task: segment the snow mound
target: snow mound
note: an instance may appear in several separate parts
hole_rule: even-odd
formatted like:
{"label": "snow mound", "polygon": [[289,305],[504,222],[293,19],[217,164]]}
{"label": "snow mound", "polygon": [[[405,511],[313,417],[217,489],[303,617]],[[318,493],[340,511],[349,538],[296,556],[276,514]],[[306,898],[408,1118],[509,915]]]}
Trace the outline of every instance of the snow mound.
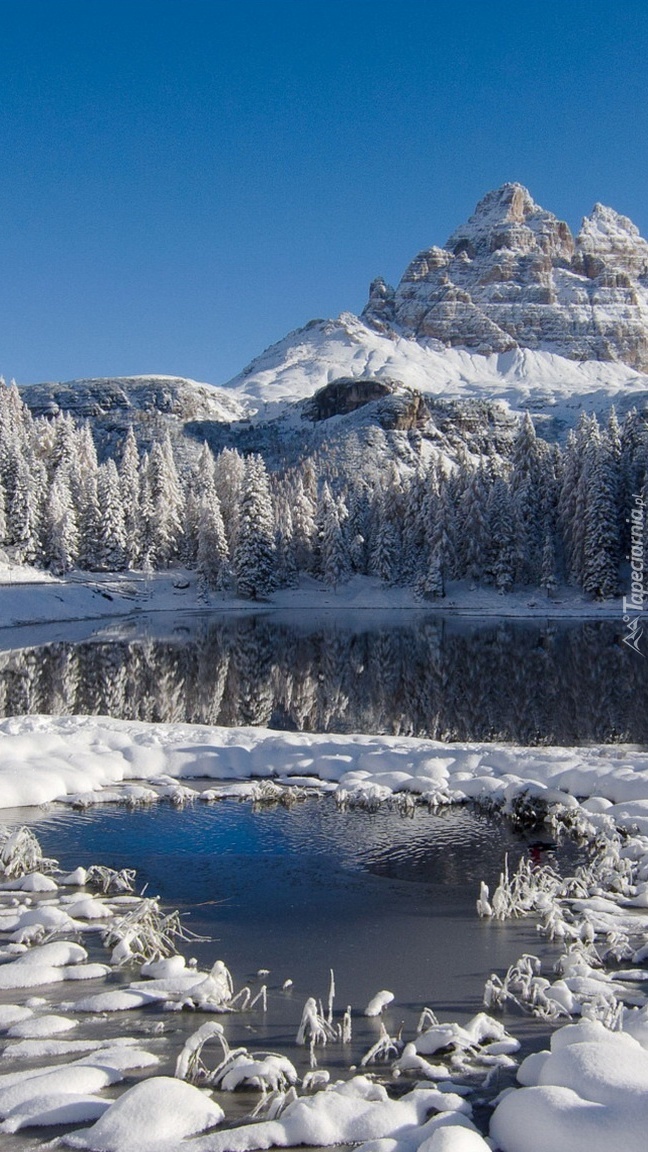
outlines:
{"label": "snow mound", "polygon": [[104,1152],[160,1152],[164,1149],[178,1147],[178,1142],[219,1124],[224,1115],[223,1110],[202,1091],[182,1081],[167,1077],[155,1077],[135,1085],[121,1096],[88,1131],[72,1134],[63,1138],[63,1143],[74,1148]]}
{"label": "snow mound", "polygon": [[608,1152],[612,1148],[632,1152],[645,1152],[648,1123],[648,1053],[630,1035],[608,1032],[601,1024],[586,1021],[562,1029],[552,1037],[552,1052],[533,1062],[526,1061],[521,1070],[526,1087],[511,1090],[498,1105],[492,1117],[490,1133],[497,1147],[505,1152]]}

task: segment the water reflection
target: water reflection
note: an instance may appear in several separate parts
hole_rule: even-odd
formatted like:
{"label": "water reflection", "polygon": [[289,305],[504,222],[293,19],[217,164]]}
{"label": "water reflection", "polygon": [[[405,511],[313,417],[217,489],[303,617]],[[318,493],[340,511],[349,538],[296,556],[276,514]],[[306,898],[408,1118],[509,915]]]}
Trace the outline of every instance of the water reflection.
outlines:
{"label": "water reflection", "polygon": [[616,622],[535,624],[506,621],[466,622],[422,614],[403,626],[361,629],[340,615],[334,621],[309,628],[303,620],[287,623],[268,615],[194,618],[189,626],[161,639],[148,634],[144,625],[138,634],[17,649],[0,654],[0,711],[1,715],[86,713],[149,721],[268,726],[281,729],[401,734],[447,740],[506,740],[528,744],[647,741],[648,717],[645,707],[648,664],[622,646]]}

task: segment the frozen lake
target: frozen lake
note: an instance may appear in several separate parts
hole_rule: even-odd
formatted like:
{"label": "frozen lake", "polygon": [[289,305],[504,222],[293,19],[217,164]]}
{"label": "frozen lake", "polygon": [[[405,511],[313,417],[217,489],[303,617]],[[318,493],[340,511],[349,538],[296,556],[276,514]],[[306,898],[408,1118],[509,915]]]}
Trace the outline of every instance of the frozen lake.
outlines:
{"label": "frozen lake", "polygon": [[586,744],[592,742],[647,742],[648,712],[637,705],[648,693],[648,662],[622,645],[623,621],[552,622],[454,618],[424,611],[393,614],[388,619],[375,612],[321,612],[299,613],[154,615],[105,625],[61,624],[45,629],[8,630],[2,633],[0,659],[0,714],[107,714],[117,718],[153,721],[262,726],[303,731],[409,735],[459,741],[505,740],[523,744]]}
{"label": "frozen lake", "polygon": [[[538,860],[574,866],[575,850],[514,832],[508,825],[462,807],[435,816],[423,808],[406,817],[391,809],[339,811],[330,797],[306,800],[291,807],[258,807],[230,800],[178,810],[163,804],[130,812],[113,806],[82,812],[56,811],[32,825],[46,852],[56,853],[64,867],[99,862],[115,868],[136,867],[138,884],[186,914],[186,927],[212,940],[183,948],[207,968],[219,957],[231,968],[236,986],[260,987],[259,969],[268,969],[268,1014],[227,1018],[229,1041],[287,1052],[293,1061],[301,1055],[293,1044],[305,998],[312,995],[326,1001],[330,967],[335,969],[338,1010],[352,1004],[355,1023],[352,1049],[327,1051],[325,1064],[343,1069],[359,1059],[375,1039],[377,1024],[362,1017],[363,1008],[377,991],[387,987],[396,997],[385,1018],[389,1028],[414,1031],[422,1006],[431,1006],[442,1019],[466,1020],[482,1008],[483,983],[492,970],[503,971],[525,951],[549,954],[532,921],[496,922],[479,920],[474,907],[481,878],[495,885],[506,852],[513,867],[530,845]],[[193,1017],[182,1025],[189,1031],[198,1025]],[[281,989],[287,978],[294,982],[289,993]]]}

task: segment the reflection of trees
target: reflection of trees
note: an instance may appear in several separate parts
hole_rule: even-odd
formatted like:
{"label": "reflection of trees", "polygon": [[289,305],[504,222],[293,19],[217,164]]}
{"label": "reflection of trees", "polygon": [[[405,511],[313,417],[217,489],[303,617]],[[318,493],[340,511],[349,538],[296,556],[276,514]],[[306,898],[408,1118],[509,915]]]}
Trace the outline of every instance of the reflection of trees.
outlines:
{"label": "reflection of trees", "polygon": [[83,712],[152,721],[271,726],[311,731],[390,733],[456,740],[505,740],[523,743],[574,743],[612,740],[645,741],[648,735],[645,701],[648,672],[643,661],[621,647],[614,622],[545,626],[503,622],[481,626],[420,616],[412,626],[359,632],[336,625],[308,632],[272,622],[268,616],[204,622],[196,633],[164,641],[144,639],[55,644],[0,654],[0,715]]}

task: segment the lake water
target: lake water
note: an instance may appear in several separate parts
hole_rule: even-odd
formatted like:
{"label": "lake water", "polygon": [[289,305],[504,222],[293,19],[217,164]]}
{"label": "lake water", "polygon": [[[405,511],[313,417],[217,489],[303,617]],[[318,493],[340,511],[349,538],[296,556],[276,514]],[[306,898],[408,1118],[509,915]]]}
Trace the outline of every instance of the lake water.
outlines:
{"label": "lake water", "polygon": [[639,704],[648,697],[648,662],[622,644],[623,621],[547,622],[460,619],[423,612],[392,614],[388,621],[375,614],[343,611],[330,613],[196,614],[170,618],[161,614],[102,627],[90,635],[88,626],[56,626],[56,639],[35,645],[30,634],[4,633],[4,643],[12,646],[0,653],[0,715],[87,713],[150,721],[263,726],[304,731],[411,735],[446,740],[488,740],[570,745],[593,742],[645,742],[648,738],[648,711]]}
{"label": "lake water", "polygon": [[[312,994],[326,1003],[330,968],[335,969],[337,1011],[353,1006],[353,1043],[327,1048],[321,1064],[343,1077],[377,1038],[379,1024],[361,1015],[370,997],[385,987],[396,996],[384,1017],[388,1030],[412,1038],[422,1006],[429,1006],[443,1019],[464,1021],[481,1009],[484,981],[493,970],[501,973],[525,951],[550,959],[556,950],[538,935],[534,921],[495,923],[477,918],[475,903],[481,879],[494,886],[507,852],[513,866],[530,846],[536,858],[572,870],[576,850],[517,834],[506,824],[464,807],[433,815],[423,808],[406,817],[391,809],[339,811],[326,796],[283,809],[227,801],[177,810],[166,804],[135,811],[100,806],[82,814],[53,806],[46,812],[18,813],[32,824],[47,854],[57,856],[65,868],[94,863],[137,868],[138,884],[184,913],[187,928],[212,939],[181,948],[204,968],[222,958],[232,971],[236,986],[268,984],[268,1011],[227,1017],[226,1032],[231,1045],[284,1052],[304,1073],[308,1054],[293,1044],[304,1002]],[[421,611],[381,617],[341,611],[334,614],[193,614],[97,624],[82,623],[3,633],[0,657],[0,715],[87,713],[150,721],[267,726],[288,730],[406,734],[448,740],[493,740],[562,744],[647,739],[646,663],[621,645],[621,626],[613,622],[559,623],[460,620]],[[164,1013],[155,1008],[105,1019],[81,1018],[77,1036],[143,1034],[163,1058],[159,1071],[170,1074],[185,1037],[204,1021],[203,1015]],[[545,1042],[549,1026],[519,1015],[503,1019],[528,1050]],[[7,1149],[41,1147],[40,1137],[8,1137]],[[239,1102],[227,1100],[227,1113],[250,1108],[249,1092]],[[100,941],[92,934],[85,941],[99,959]],[[78,992],[61,986],[55,997],[67,999]],[[204,1053],[213,1066],[219,1054]]]}
{"label": "lake water", "polygon": [[[294,1062],[307,1057],[293,1043],[305,999],[312,994],[326,1002],[330,967],[335,970],[338,1010],[352,1004],[356,1026],[351,1049],[326,1052],[324,1063],[342,1070],[359,1059],[375,1039],[377,1024],[362,1017],[363,1008],[377,991],[387,987],[396,997],[385,1021],[396,1032],[402,1022],[411,1036],[423,1005],[431,1006],[442,1018],[464,1020],[482,1008],[483,983],[492,970],[501,972],[525,951],[550,952],[532,922],[498,923],[479,919],[474,908],[481,878],[495,885],[506,853],[513,868],[532,842],[537,859],[573,868],[575,849],[515,833],[508,824],[463,807],[435,815],[422,808],[407,818],[386,807],[374,812],[337,810],[331,797],[307,800],[292,807],[258,807],[230,800],[211,805],[197,803],[181,812],[165,804],[133,811],[104,806],[84,813],[54,812],[32,826],[46,851],[58,855],[65,867],[100,862],[115,868],[137,867],[137,884],[185,914],[186,927],[212,940],[184,947],[204,968],[223,958],[233,973],[236,986],[260,987],[259,969],[268,969],[269,1007],[265,1018],[256,1013],[227,1019],[229,1041],[284,1051]],[[191,1031],[201,1020],[189,1019],[181,1027]],[[281,990],[287,978],[294,982],[289,994]]]}

